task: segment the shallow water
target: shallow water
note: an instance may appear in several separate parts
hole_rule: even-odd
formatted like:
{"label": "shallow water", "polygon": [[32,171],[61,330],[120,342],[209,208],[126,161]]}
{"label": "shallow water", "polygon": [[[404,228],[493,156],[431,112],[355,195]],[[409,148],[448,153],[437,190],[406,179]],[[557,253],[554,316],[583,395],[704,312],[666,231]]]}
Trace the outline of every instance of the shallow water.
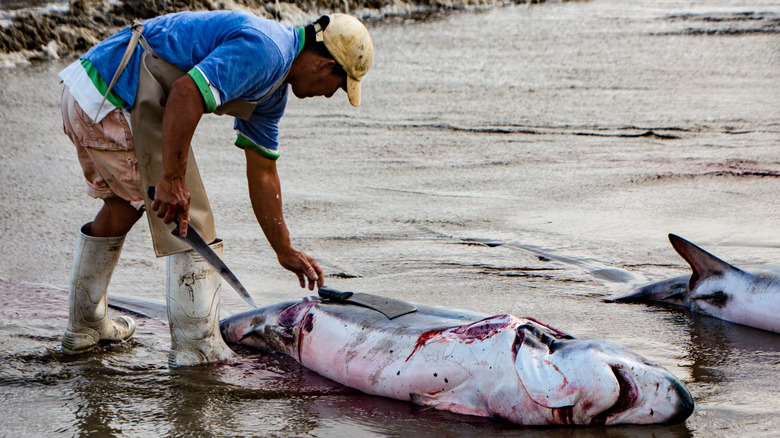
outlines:
{"label": "shallow water", "polygon": [[[0,203],[2,296],[0,332],[0,421],[7,436],[137,435],[256,436],[473,436],[477,435],[602,436],[773,436],[780,427],[780,336],[664,307],[603,303],[601,298],[630,291],[633,286],[685,273],[688,268],[670,246],[665,234],[675,232],[736,266],[769,269],[780,265],[780,151],[780,91],[779,6],[769,1],[648,1],[596,0],[445,14],[420,21],[395,19],[370,26],[378,55],[364,86],[364,104],[355,111],[340,94],[331,99],[292,100],[282,124],[280,171],[287,219],[295,244],[319,260],[331,287],[391,295],[417,302],[537,318],[581,338],[611,339],[668,368],[684,382],[696,400],[696,411],[683,425],[597,429],[522,429],[493,421],[438,412],[394,401],[361,395],[319,377],[284,358],[251,356],[230,365],[172,371],[166,368],[168,338],[165,320],[141,319],[133,342],[70,359],[58,353],[59,338],[66,324],[65,288],[77,229],[95,215],[100,203],[85,196],[75,153],[60,129],[57,73],[67,61],[0,71]],[[260,305],[306,295],[295,278],[279,267],[252,216],[243,175],[243,153],[232,146],[232,123],[226,118],[206,117],[193,143],[215,210],[219,234],[226,242],[225,259]],[[164,261],[153,258],[143,222],[128,237],[110,292],[156,299],[164,298]],[[247,308],[226,285],[222,303],[229,312]]]}

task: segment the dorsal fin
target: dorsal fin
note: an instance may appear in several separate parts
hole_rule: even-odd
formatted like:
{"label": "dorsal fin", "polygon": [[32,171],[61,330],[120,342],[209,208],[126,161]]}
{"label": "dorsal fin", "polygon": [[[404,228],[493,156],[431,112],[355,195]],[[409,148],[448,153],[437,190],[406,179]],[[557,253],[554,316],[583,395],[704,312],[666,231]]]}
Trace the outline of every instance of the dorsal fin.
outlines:
{"label": "dorsal fin", "polygon": [[691,267],[693,272],[689,284],[689,290],[693,290],[695,286],[698,282],[711,276],[720,276],[729,271],[738,269],[714,256],[688,241],[680,237],[673,234],[669,234],[669,240],[674,248],[682,258],[686,260]]}

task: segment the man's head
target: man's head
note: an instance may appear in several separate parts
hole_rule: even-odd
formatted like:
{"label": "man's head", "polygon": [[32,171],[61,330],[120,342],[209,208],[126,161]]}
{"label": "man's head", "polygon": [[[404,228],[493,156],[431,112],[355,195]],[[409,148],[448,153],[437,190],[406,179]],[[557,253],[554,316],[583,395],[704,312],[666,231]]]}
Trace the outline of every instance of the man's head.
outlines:
{"label": "man's head", "polygon": [[329,14],[321,17],[311,25],[305,27],[304,48],[294,63],[288,79],[296,96],[300,98],[316,96],[332,96],[339,87],[347,92],[350,102],[354,106],[359,106],[361,99],[361,80],[370,67],[373,59],[373,45],[368,31],[362,23],[353,17],[345,14]]}

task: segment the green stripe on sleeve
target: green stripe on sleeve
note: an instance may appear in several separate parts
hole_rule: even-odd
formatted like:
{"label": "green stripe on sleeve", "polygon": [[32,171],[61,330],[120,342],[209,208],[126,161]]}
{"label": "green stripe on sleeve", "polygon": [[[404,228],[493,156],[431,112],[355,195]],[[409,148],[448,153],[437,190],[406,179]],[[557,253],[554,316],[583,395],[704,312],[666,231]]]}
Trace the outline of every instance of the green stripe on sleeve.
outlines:
{"label": "green stripe on sleeve", "polygon": [[212,113],[216,107],[216,101],[213,95],[207,79],[206,79],[198,68],[194,67],[187,73],[193,80],[201,93],[205,104],[205,113]]}
{"label": "green stripe on sleeve", "polygon": [[250,150],[258,153],[267,158],[275,161],[279,158],[280,154],[276,151],[274,151],[259,145],[254,142],[240,133],[239,132],[236,140],[234,144],[238,147],[246,150]]}
{"label": "green stripe on sleeve", "polygon": [[[99,74],[97,70],[89,60],[85,59],[80,59],[80,62],[88,76],[98,91],[103,96],[105,96],[108,89],[108,84]],[[127,103],[122,99],[112,90],[107,97],[107,100],[113,105],[118,108],[123,109],[127,107]]]}
{"label": "green stripe on sleeve", "polygon": [[298,55],[302,51],[305,43],[305,28],[303,27],[299,27],[298,30],[299,40]]}

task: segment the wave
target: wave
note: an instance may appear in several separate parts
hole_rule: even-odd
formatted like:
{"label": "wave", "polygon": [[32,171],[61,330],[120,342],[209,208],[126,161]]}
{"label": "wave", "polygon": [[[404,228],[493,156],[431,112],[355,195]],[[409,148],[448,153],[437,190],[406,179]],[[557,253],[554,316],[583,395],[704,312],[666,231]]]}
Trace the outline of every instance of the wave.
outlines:
{"label": "wave", "polygon": [[[0,67],[11,67],[36,61],[56,59],[80,54],[122,28],[129,26],[133,20],[142,20],[168,13],[190,10],[229,10],[240,9],[290,25],[303,25],[326,13],[335,12],[349,13],[363,20],[379,20],[390,17],[428,14],[451,10],[484,9],[512,4],[543,3],[545,0],[292,0],[288,2],[252,0],[72,0],[69,5],[61,1],[57,3],[53,1],[36,8],[21,8],[5,12],[0,18]],[[45,3],[38,0],[15,0],[18,5]]]}

